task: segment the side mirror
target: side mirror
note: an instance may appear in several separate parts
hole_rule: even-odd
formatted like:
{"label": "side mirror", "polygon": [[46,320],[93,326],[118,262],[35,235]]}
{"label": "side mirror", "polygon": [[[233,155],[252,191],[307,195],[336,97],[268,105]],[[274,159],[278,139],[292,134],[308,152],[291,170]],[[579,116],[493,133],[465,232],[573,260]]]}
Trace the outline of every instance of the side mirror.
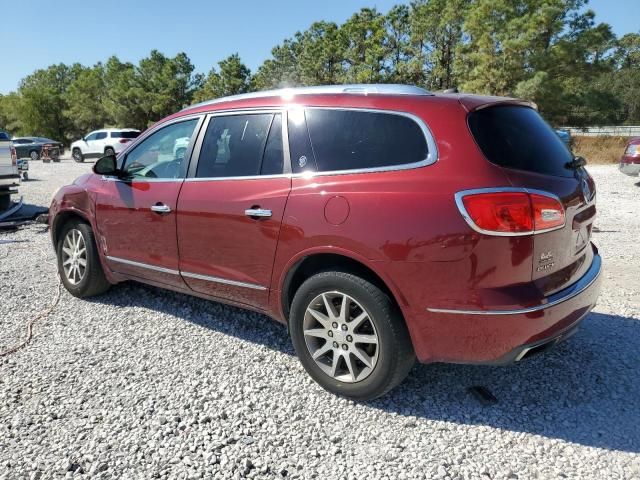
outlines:
{"label": "side mirror", "polygon": [[104,175],[111,176],[118,175],[117,163],[115,155],[105,155],[96,161],[93,167],[93,172],[99,175]]}

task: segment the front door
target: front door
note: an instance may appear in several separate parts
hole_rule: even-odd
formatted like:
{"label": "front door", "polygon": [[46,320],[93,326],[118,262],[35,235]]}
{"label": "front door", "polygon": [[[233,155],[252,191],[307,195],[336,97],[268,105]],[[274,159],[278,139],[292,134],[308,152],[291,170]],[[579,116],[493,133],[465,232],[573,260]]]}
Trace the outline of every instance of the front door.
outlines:
{"label": "front door", "polygon": [[174,155],[176,141],[194,136],[200,118],[191,118],[186,120],[176,121],[151,132],[121,159],[123,174],[120,178],[104,177],[96,201],[96,215],[100,241],[109,266],[113,271],[163,284],[183,287],[184,283],[179,274],[176,222],[177,199],[186,173],[189,150],[186,156],[178,158]]}
{"label": "front door", "polygon": [[267,304],[273,264],[282,219],[292,180],[285,171],[282,112],[261,112],[257,113],[216,115],[211,117],[200,146],[197,165],[193,165],[181,191],[178,202],[178,237],[180,256],[180,270],[185,281],[193,290],[220,298],[264,308]]}

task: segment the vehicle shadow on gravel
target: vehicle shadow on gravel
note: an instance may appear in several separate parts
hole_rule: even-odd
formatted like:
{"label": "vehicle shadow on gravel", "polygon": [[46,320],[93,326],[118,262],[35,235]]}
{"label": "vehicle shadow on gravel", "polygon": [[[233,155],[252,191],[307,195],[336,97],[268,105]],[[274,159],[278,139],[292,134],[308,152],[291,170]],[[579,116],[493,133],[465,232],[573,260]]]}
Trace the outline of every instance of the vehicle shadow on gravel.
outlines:
{"label": "vehicle shadow on gravel", "polygon": [[[368,407],[407,416],[470,425],[480,425],[556,438],[583,445],[622,451],[640,452],[639,434],[640,426],[640,383],[637,376],[640,363],[640,320],[591,312],[575,336],[550,351],[517,364],[504,367],[495,367],[441,364],[416,365],[406,380],[384,397],[368,403]],[[203,327],[263,346],[288,355],[295,355],[285,326],[257,313],[135,283],[115,285],[107,294],[88,300],[118,306],[137,306],[169,314]],[[468,392],[468,387],[483,385],[497,397],[497,403],[485,406]],[[408,428],[416,424],[409,419]]]}
{"label": "vehicle shadow on gravel", "polygon": [[[385,397],[370,404],[385,411],[454,423],[480,425],[556,438],[583,445],[614,450],[640,452],[640,386],[638,370],[640,366],[640,320],[613,315],[591,313],[574,336],[554,349],[517,364],[501,367],[436,364],[415,366],[407,380]],[[498,399],[497,403],[484,406],[467,389],[477,385],[486,386]]]}

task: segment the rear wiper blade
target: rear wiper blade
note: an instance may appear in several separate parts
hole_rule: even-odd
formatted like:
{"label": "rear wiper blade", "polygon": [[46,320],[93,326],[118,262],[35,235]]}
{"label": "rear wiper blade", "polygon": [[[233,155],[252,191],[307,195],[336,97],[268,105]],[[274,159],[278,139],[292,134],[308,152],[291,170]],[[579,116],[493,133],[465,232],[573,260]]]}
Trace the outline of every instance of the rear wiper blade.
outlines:
{"label": "rear wiper blade", "polygon": [[585,166],[587,164],[586,159],[580,156],[575,156],[572,161],[565,163],[565,168],[570,169],[576,170],[580,168]]}

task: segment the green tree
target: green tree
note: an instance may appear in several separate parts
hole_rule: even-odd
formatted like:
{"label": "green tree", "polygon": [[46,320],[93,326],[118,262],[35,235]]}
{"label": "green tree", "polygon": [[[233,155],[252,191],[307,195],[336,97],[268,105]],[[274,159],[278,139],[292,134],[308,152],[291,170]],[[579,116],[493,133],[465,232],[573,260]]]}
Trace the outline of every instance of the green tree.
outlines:
{"label": "green tree", "polygon": [[201,88],[196,91],[194,95],[194,101],[198,102],[225,96],[233,95],[248,92],[251,86],[251,73],[249,69],[241,60],[238,54],[236,53],[219,62],[219,73],[214,67],[209,73]]}
{"label": "green tree", "polygon": [[16,92],[12,92],[6,95],[0,95],[0,129],[8,132],[14,135],[21,135],[24,131],[19,114],[21,110],[21,98]]}
{"label": "green tree", "polygon": [[375,9],[363,8],[352,16],[339,30],[345,42],[345,60],[346,68],[344,80],[349,83],[373,83],[385,81],[385,61],[387,50],[387,40],[385,26],[385,17]]}
{"label": "green tree", "polygon": [[63,113],[69,121],[71,129],[68,133],[75,138],[85,135],[89,131],[104,127],[109,123],[110,119],[105,106],[105,92],[104,69],[103,64],[99,63],[93,67],[81,70],[75,79],[69,86],[63,97],[66,107]]}
{"label": "green tree", "polygon": [[70,66],[59,64],[38,70],[21,81],[18,93],[21,97],[19,117],[21,126],[20,130],[21,134],[49,137],[58,140],[71,140],[72,125],[68,117],[63,113],[66,109],[65,93],[71,84],[82,71],[82,67],[78,64]]}
{"label": "green tree", "polygon": [[290,39],[286,39],[282,44],[275,47],[271,50],[272,58],[266,60],[258,69],[252,80],[254,90],[262,90],[281,87],[300,85],[302,84],[298,67],[299,63],[299,54],[300,46],[297,41]]}

